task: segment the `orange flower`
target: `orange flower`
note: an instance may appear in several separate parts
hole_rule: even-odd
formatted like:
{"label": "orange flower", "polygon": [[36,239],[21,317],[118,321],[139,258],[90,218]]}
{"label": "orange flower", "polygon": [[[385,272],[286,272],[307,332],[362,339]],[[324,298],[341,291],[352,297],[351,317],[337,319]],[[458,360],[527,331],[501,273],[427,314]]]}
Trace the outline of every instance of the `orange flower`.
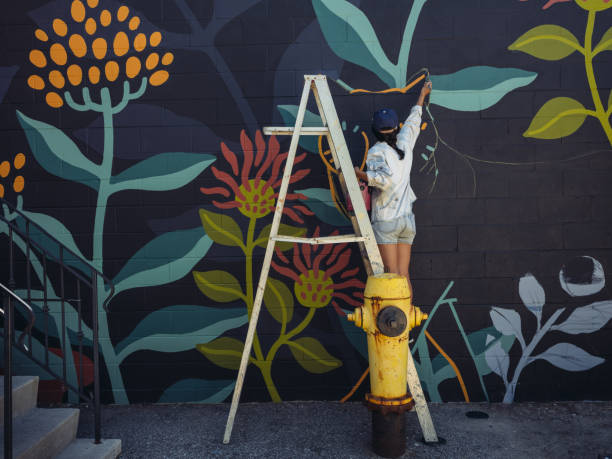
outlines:
{"label": "orange flower", "polygon": [[[201,192],[207,195],[219,194],[226,198],[234,198],[224,202],[213,201],[214,205],[221,209],[237,208],[244,215],[249,218],[262,218],[274,211],[278,194],[277,190],[280,186],[282,180],[279,176],[281,172],[281,166],[287,157],[288,153],[279,154],[280,146],[274,135],[270,139],[266,156],[266,144],[260,131],[257,131],[255,141],[257,150],[254,158],[253,144],[243,129],[241,135],[241,144],[244,156],[244,162],[240,173],[236,155],[222,142],[221,147],[223,155],[229,164],[234,175],[241,178],[241,185],[229,174],[214,167],[211,168],[215,177],[229,187],[200,188]],[[298,212],[307,215],[314,215],[309,209],[302,205],[294,205],[290,207],[287,202],[291,200],[306,200],[303,194],[288,193],[283,213],[296,222],[304,223]],[[309,174],[310,169],[297,170],[291,177],[290,183],[295,183]],[[305,153],[296,157],[294,164],[300,163],[305,157]],[[250,178],[253,166],[258,168],[254,178]],[[270,175],[266,180],[261,177],[271,169]]]}
{"label": "orange flower", "polygon": [[[294,244],[293,255],[292,259],[287,258],[280,249],[276,246],[276,255],[284,265],[277,264],[274,260],[271,264],[276,271],[294,281],[294,292],[299,303],[308,308],[322,308],[331,303],[334,308],[339,314],[345,315],[336,300],[339,300],[354,307],[361,305],[363,296],[364,283],[355,277],[360,270],[360,266],[344,271],[349,264],[351,255],[351,248],[346,244],[312,246],[308,244]],[[312,237],[318,237],[320,232],[319,226],[317,227]],[[331,235],[339,234],[336,229]]]}
{"label": "orange flower", "polygon": [[[71,21],[67,22],[60,18],[55,18],[52,22],[52,41],[46,31],[38,29],[33,34],[40,43],[40,49],[31,50],[29,60],[39,71],[30,75],[27,81],[28,86],[37,91],[46,91],[45,98],[48,105],[54,108],[62,107],[65,102],[77,110],[96,109],[96,104],[90,103],[89,90],[100,83],[109,84],[122,81],[128,85],[124,92],[124,99],[135,95],[129,92],[129,81],[140,76],[140,87],[143,92],[147,82],[153,86],[159,86],[165,83],[170,76],[167,70],[157,67],[160,60],[158,52],[153,52],[146,56],[147,40],[152,48],[158,47],[162,40],[161,32],[155,31],[148,36],[138,31],[141,21],[137,16],[130,17],[130,9],[122,4],[113,15],[107,8],[97,14],[98,0],[87,0],[87,6],[80,0],[73,0],[70,7],[70,17]],[[74,87],[82,85],[84,105],[75,103],[66,80]],[[105,28],[115,29],[114,38],[108,42],[103,36],[96,36],[96,32],[104,32]],[[173,55],[167,51],[161,60],[161,65],[167,68],[173,61]],[[155,65],[147,65],[145,70],[144,62],[156,58]]]}
{"label": "orange flower", "polygon": [[[17,171],[21,170],[25,166],[26,158],[23,153],[17,153],[13,159],[12,164],[7,160],[0,162],[0,178],[3,179],[9,178],[12,167]],[[25,180],[23,175],[17,175],[11,180],[12,184],[12,188],[15,193],[20,193],[24,190],[25,184]],[[4,184],[0,183],[0,198],[5,198],[5,188]]]}

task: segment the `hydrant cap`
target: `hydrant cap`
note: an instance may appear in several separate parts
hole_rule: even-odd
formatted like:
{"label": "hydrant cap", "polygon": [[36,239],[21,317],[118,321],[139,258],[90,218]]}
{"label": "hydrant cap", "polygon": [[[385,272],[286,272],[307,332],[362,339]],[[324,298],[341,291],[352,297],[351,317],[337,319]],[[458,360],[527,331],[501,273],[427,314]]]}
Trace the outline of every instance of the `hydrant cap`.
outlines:
{"label": "hydrant cap", "polygon": [[380,297],[383,298],[410,298],[410,292],[406,278],[394,273],[384,273],[371,276],[368,277],[364,294],[366,298]]}

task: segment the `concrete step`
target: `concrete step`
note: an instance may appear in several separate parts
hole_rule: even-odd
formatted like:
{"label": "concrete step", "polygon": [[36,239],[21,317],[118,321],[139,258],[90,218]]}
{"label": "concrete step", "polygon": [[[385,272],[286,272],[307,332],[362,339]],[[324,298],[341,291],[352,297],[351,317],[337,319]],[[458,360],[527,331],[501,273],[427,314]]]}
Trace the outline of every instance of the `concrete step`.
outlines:
{"label": "concrete step", "polygon": [[90,459],[115,459],[121,452],[121,440],[117,439],[103,439],[101,443],[96,445],[93,439],[75,439],[63,452],[58,455],[56,459],[81,459],[85,458]]}
{"label": "concrete step", "polygon": [[[13,376],[12,381],[13,390],[12,391],[13,418],[21,416],[25,414],[36,407],[38,389],[39,377],[37,376]],[[0,383],[0,425],[4,425],[4,376],[2,376]]]}
{"label": "concrete step", "polygon": [[[13,421],[13,458],[18,459],[36,459],[53,458],[65,449],[76,437],[79,415],[79,410],[70,408],[54,408],[50,409],[34,408],[24,415],[17,418]],[[0,446],[0,448],[4,448],[4,437]]]}

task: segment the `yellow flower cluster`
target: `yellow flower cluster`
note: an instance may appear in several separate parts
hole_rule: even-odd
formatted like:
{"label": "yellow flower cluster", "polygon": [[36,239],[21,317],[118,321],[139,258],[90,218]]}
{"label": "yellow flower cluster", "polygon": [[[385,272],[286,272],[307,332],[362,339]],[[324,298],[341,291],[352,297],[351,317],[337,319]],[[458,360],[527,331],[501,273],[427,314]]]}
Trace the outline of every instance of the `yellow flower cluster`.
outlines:
{"label": "yellow flower cluster", "polygon": [[[162,85],[170,78],[167,70],[157,68],[160,62],[164,66],[170,65],[175,57],[169,51],[161,56],[157,51],[146,53],[147,43],[151,49],[158,47],[162,39],[161,33],[157,31],[148,35],[138,31],[140,20],[138,16],[130,16],[130,9],[124,5],[119,7],[114,15],[107,9],[97,12],[99,0],[86,0],[87,6],[80,0],[74,0],[71,5],[72,28],[77,30],[71,34],[67,23],[58,17],[52,21],[53,32],[58,41],[52,43],[48,34],[41,29],[37,29],[34,35],[41,45],[50,43],[47,53],[39,49],[32,49],[29,55],[30,63],[42,70],[37,74],[30,75],[27,82],[32,89],[44,91],[48,82],[50,86],[45,98],[48,105],[55,108],[61,107],[64,101],[58,90],[68,90],[68,83],[74,87],[81,85],[97,85],[104,78],[109,82],[114,82],[120,77],[122,70],[129,79],[150,73],[149,83],[154,86]],[[112,25],[114,16],[117,30],[111,43],[104,38],[95,36],[96,32]],[[57,67],[49,70],[50,66]]]}
{"label": "yellow flower cluster", "polygon": [[[21,193],[25,186],[25,178],[21,175],[17,175],[13,180],[12,186],[13,190],[17,193]],[[26,158],[23,153],[17,153],[13,159],[13,166],[15,170],[19,170],[23,168],[25,164]],[[11,171],[11,163],[7,160],[5,160],[0,163],[0,178],[4,179],[8,177]],[[0,183],[0,198],[4,198],[5,194],[5,189],[4,185]]]}

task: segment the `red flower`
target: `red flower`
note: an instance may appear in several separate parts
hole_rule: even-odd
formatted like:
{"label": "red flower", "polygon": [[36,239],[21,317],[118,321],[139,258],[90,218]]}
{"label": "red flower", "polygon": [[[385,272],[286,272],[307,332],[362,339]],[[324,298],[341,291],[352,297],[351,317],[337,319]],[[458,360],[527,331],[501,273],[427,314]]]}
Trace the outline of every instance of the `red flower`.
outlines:
{"label": "red flower", "polygon": [[[255,157],[252,142],[243,129],[240,138],[244,156],[244,162],[240,173],[237,156],[222,142],[221,149],[224,157],[231,167],[233,175],[212,167],[213,175],[229,187],[200,188],[201,192],[207,195],[217,194],[230,199],[224,202],[213,200],[213,204],[220,209],[226,209],[237,208],[244,215],[249,218],[262,218],[275,210],[276,200],[282,179],[281,168],[289,153],[279,154],[280,148],[278,141],[273,135],[268,142],[268,150],[266,155],[266,144],[260,131],[256,132],[255,141],[257,150]],[[296,222],[305,223],[298,213],[306,215],[315,215],[305,205],[296,205],[288,206],[288,200],[303,200],[307,199],[305,195],[294,193],[287,193],[283,213]],[[291,184],[300,180],[310,173],[310,169],[301,169],[294,172],[290,179]],[[295,157],[294,166],[302,161],[307,153]],[[251,171],[253,167],[257,168],[255,177],[251,179]],[[240,186],[232,176],[240,177]],[[262,178],[270,169],[270,174],[268,178]]]}
{"label": "red flower", "polygon": [[[294,244],[293,257],[290,261],[277,246],[276,255],[285,266],[279,265],[273,261],[272,266],[279,273],[294,280],[294,292],[299,303],[308,308],[321,308],[327,306],[330,302],[339,314],[345,315],[336,301],[339,300],[354,307],[362,305],[364,283],[355,277],[360,270],[360,266],[344,271],[350,262],[351,250],[346,244],[329,244],[314,246],[307,244]],[[320,230],[317,226],[313,236],[318,238]],[[332,235],[338,234],[337,229]]]}

